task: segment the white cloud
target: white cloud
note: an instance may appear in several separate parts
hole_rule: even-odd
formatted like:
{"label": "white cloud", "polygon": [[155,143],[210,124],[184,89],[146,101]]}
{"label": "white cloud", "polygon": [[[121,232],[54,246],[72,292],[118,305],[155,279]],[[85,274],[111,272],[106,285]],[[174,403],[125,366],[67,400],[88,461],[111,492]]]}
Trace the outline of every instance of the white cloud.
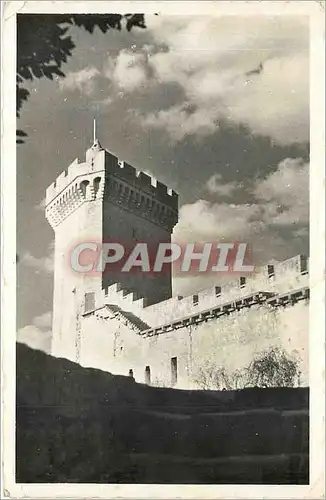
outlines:
{"label": "white cloud", "polygon": [[224,183],[222,180],[222,175],[218,173],[215,174],[207,181],[206,186],[207,189],[210,193],[219,195],[225,197],[229,197],[234,194],[234,192],[243,187],[235,181]]}
{"label": "white cloud", "polygon": [[20,262],[28,266],[29,267],[36,269],[38,271],[44,271],[48,273],[52,273],[53,271],[53,260],[52,256],[41,257],[37,257],[33,256],[30,252],[25,252],[22,256],[20,260]]}
{"label": "white cloud", "polygon": [[[308,25],[300,18],[264,18],[260,17],[200,18],[174,16],[173,20],[165,18],[148,20],[148,25],[152,32],[155,40],[166,45],[168,50],[153,54],[148,57],[149,64],[154,72],[158,82],[177,82],[185,91],[185,103],[143,118],[144,125],[166,128],[173,139],[177,141],[188,135],[214,133],[221,118],[248,125],[254,133],[268,135],[277,142],[283,144],[309,140],[309,94]],[[187,102],[195,107],[194,116],[184,113],[184,106]]]}
{"label": "white cloud", "polygon": [[286,225],[294,223],[309,224],[309,164],[305,163],[302,159],[291,159],[289,158],[282,161],[279,165],[277,170],[266,179],[256,184],[254,192],[256,198],[271,207],[276,207],[278,212],[272,216],[270,223],[280,225]]}
{"label": "white cloud", "polygon": [[23,327],[18,330],[17,335],[17,341],[25,344],[34,349],[38,349],[47,353],[50,353],[51,349],[51,341],[52,333],[49,328],[52,323],[52,316],[51,312],[48,312],[34,318],[32,324]]}
{"label": "white cloud", "polygon": [[226,120],[247,125],[253,133],[267,135],[280,144],[309,141],[309,45],[308,24],[303,18],[295,17],[287,18],[260,16],[246,17],[148,16],[148,30],[153,40],[149,46],[146,42],[141,50],[123,49],[115,56],[110,54],[101,72],[93,66],[86,67],[59,80],[60,89],[72,90],[76,89],[89,95],[93,93],[97,76],[102,75],[109,80],[113,94],[102,100],[104,104],[112,104],[113,95],[129,93],[158,84],[176,83],[184,90],[184,100],[164,110],[159,109],[144,116],[140,113],[135,113],[142,126],[166,129],[173,141],[181,141],[187,136],[205,136],[215,134],[221,120]]}
{"label": "white cloud", "polygon": [[44,197],[41,201],[34,206],[34,209],[37,210],[43,211],[45,210],[46,202],[46,198]]}
{"label": "white cloud", "polygon": [[261,219],[261,207],[256,204],[242,204],[212,203],[205,200],[199,200],[194,203],[181,206],[179,221],[175,229],[174,238],[183,241],[190,241],[195,237],[195,241],[225,241],[230,242],[247,238],[252,233],[260,230],[263,223]]}
{"label": "white cloud", "polygon": [[51,331],[42,331],[37,327],[33,325],[26,325],[26,326],[17,331],[17,342],[25,344],[31,348],[40,350],[50,354],[51,348],[51,338],[52,334]]}
{"label": "white cloud", "polygon": [[185,136],[195,134],[199,136],[203,136],[211,134],[217,129],[217,125],[214,120],[214,110],[208,111],[210,110],[198,109],[191,113],[187,112],[187,105],[178,105],[166,110],[162,110],[141,118],[142,124],[155,128],[165,128],[173,139],[177,141],[182,140]]}
{"label": "white cloud", "polygon": [[61,90],[77,90],[88,95],[92,94],[94,89],[95,79],[100,73],[99,70],[94,67],[87,67],[75,72],[71,72],[66,75],[66,77],[59,80],[59,85]]}
{"label": "white cloud", "polygon": [[[252,247],[256,265],[264,263],[275,258],[280,259],[287,258],[289,254],[297,252],[297,243],[294,238],[307,239],[309,219],[309,167],[301,158],[293,159],[284,159],[278,166],[278,169],[263,180],[257,181],[252,189],[253,201],[249,203],[222,203],[199,200],[191,204],[183,205],[180,210],[180,217],[173,234],[174,241],[185,242],[192,241],[225,242],[232,243],[238,241],[246,242]],[[289,231],[293,231],[293,240],[289,238]],[[286,238],[282,231],[283,227],[287,229]],[[232,188],[237,189],[241,187],[232,183]]]}
{"label": "white cloud", "polygon": [[54,241],[49,246],[48,251],[48,255],[41,257],[34,257],[31,253],[27,251],[23,253],[19,260],[21,264],[23,264],[36,270],[36,272],[44,272],[49,274],[53,274],[54,262]]}
{"label": "white cloud", "polygon": [[34,318],[33,323],[36,326],[42,328],[46,327],[50,327],[52,324],[52,314],[49,310],[49,312],[47,312]]}
{"label": "white cloud", "polygon": [[127,50],[121,50],[115,60],[110,59],[105,70],[105,76],[113,82],[119,88],[127,92],[130,92],[138,89],[147,82],[147,76],[146,72],[147,58],[145,53],[138,52],[134,52]]}
{"label": "white cloud", "polygon": [[226,97],[225,101],[231,120],[246,123],[254,133],[268,135],[281,145],[290,142],[309,141],[309,61],[306,55],[300,54],[293,56],[276,57],[267,61],[264,65],[262,72],[257,76],[244,82],[243,79],[239,79]]}

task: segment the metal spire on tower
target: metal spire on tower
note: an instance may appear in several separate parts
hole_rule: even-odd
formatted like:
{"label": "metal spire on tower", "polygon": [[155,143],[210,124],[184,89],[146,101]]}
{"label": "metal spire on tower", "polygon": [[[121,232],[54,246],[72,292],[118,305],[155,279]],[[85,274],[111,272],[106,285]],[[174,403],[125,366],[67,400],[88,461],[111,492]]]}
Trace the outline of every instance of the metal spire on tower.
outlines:
{"label": "metal spire on tower", "polygon": [[96,118],[94,118],[93,123],[93,144],[95,143],[97,138],[96,137]]}
{"label": "metal spire on tower", "polygon": [[90,158],[89,154],[93,157],[97,152],[103,149],[97,137],[96,122],[96,118],[94,118],[93,121],[93,141],[92,146],[86,151],[91,153],[86,153],[87,158],[89,156]]}

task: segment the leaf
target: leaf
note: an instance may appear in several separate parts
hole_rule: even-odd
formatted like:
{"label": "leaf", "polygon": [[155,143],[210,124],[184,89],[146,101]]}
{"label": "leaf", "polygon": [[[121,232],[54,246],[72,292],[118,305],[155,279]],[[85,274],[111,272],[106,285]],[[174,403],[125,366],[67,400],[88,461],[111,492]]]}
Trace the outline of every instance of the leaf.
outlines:
{"label": "leaf", "polygon": [[25,141],[21,138],[23,137],[27,137],[28,134],[25,132],[19,129],[17,130],[16,131],[16,144],[24,144]]}
{"label": "leaf", "polygon": [[34,64],[32,67],[32,71],[35,77],[40,78],[43,76],[43,72],[41,68],[40,67],[40,66]]}
{"label": "leaf", "polygon": [[[60,68],[72,54],[75,45],[69,33],[68,27],[74,25],[83,28],[92,34],[97,26],[104,33],[111,29],[121,30],[123,20],[126,20],[126,28],[129,32],[133,27],[146,28],[144,14],[128,14],[124,16],[120,14],[59,14],[49,16],[45,14],[17,14],[17,61],[16,78],[17,84],[21,84],[26,80],[45,77],[53,81],[53,75],[66,76]],[[17,92],[17,115],[18,117],[23,102],[27,100],[29,92],[18,85]]]}
{"label": "leaf", "polygon": [[17,136],[22,137],[26,137],[27,135],[27,133],[22,130],[18,129],[16,132]]}

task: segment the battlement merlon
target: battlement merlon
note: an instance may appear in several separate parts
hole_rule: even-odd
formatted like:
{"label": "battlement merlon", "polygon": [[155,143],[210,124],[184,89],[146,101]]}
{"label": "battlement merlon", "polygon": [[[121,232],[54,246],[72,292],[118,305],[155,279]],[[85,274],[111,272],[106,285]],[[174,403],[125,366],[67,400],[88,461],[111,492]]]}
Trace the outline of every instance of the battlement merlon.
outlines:
{"label": "battlement merlon", "polygon": [[56,181],[49,186],[46,191],[46,207],[56,199],[59,199],[62,194],[67,190],[75,187],[79,189],[80,183],[84,180],[91,180],[92,177],[104,177],[105,171],[105,165],[104,154],[98,154],[95,161],[90,163],[88,162],[80,162],[77,157],[69,166],[68,169],[64,171],[57,177]]}
{"label": "battlement merlon", "polygon": [[105,161],[105,166],[106,178],[114,178],[121,181],[126,184],[132,189],[133,188],[140,191],[174,210],[178,210],[178,194],[173,190],[169,189],[166,185],[159,181],[157,181],[149,175],[137,169],[126,162],[119,159],[110,153],[106,152]]}
{"label": "battlement merlon", "polygon": [[134,187],[176,211],[178,210],[178,194],[174,191],[170,189],[164,184],[154,179],[150,176],[123,161],[108,151],[103,149],[98,142],[86,151],[86,162],[80,162],[77,158],[69,165],[68,169],[63,172],[57,177],[56,181],[49,186],[46,191],[46,206],[63,193],[67,188],[75,182],[81,181],[85,179],[89,176],[93,177],[96,174],[102,177],[104,171],[106,180],[111,177],[126,183],[130,188]]}

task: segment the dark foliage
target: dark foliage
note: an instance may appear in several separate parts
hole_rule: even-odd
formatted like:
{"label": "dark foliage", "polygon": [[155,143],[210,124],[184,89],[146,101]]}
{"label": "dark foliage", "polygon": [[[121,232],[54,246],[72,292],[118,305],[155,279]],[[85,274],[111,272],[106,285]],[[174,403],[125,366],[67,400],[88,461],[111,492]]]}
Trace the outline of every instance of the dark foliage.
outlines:
{"label": "dark foliage", "polygon": [[300,373],[298,360],[290,357],[285,350],[277,347],[274,347],[256,356],[247,369],[249,382],[251,386],[266,387],[294,387],[300,379]]}
{"label": "dark foliage", "polygon": [[238,369],[233,372],[228,372],[224,367],[220,367],[215,364],[214,359],[208,360],[199,367],[196,374],[195,379],[196,384],[202,389],[215,389],[219,390],[224,389],[230,390],[235,389],[241,389],[251,387],[291,387],[300,386],[300,379],[301,373],[299,367],[299,359],[288,354],[284,349],[275,346],[256,355],[247,367],[242,369]]}
{"label": "dark foliage", "polygon": [[[56,77],[65,77],[62,66],[72,54],[75,44],[68,32],[70,26],[78,26],[92,34],[97,27],[104,33],[111,29],[121,30],[124,26],[129,32],[133,27],[146,28],[144,14],[109,14],[105,15],[95,14],[75,14],[57,15],[35,14],[19,14],[17,18],[17,76],[16,81],[17,117],[19,117],[22,106],[29,96],[29,91],[22,86],[25,81],[45,77],[52,80]],[[25,132],[17,131],[17,143],[24,142],[22,138],[27,136]]]}

